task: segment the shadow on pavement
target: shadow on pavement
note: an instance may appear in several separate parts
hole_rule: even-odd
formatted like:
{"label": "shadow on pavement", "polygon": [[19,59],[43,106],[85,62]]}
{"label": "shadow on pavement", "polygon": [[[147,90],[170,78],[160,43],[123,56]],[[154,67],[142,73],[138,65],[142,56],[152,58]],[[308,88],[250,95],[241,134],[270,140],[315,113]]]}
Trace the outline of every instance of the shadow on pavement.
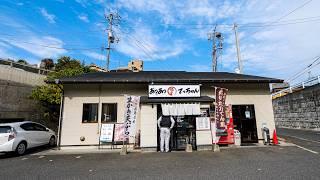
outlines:
{"label": "shadow on pavement", "polygon": [[[48,150],[55,148],[56,147],[51,147],[47,145],[43,146],[37,147],[29,149],[28,149],[24,155],[23,156],[22,154],[22,158],[24,156],[30,155],[36,153],[37,153]],[[0,153],[0,159],[13,158],[17,157],[21,157],[17,155],[15,154],[17,153],[11,152],[7,153]]]}

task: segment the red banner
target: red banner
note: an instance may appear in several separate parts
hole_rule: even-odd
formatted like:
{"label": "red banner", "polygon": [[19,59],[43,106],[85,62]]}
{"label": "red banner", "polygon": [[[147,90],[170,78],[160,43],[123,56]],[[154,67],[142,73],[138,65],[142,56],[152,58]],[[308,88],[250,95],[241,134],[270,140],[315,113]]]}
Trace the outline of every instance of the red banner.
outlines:
{"label": "red banner", "polygon": [[217,87],[215,88],[215,92],[216,100],[215,98],[216,103],[215,108],[215,114],[216,126],[218,130],[224,130],[227,128],[226,123],[226,119],[225,104],[227,92],[228,90],[224,88]]}
{"label": "red banner", "polygon": [[115,124],[114,133],[114,142],[118,142],[125,141],[126,139],[124,133],[125,129],[125,125],[123,124]]}

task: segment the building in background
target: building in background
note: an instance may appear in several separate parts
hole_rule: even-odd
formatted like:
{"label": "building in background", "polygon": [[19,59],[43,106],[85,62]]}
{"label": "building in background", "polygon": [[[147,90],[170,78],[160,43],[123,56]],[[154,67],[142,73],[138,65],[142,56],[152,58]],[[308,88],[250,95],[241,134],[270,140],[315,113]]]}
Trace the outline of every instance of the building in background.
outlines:
{"label": "building in background", "polygon": [[89,67],[90,70],[93,70],[97,72],[107,72],[107,70],[98,66],[94,64],[91,64]]}
{"label": "building in background", "polygon": [[141,60],[133,60],[129,62],[128,61],[128,66],[126,67],[119,67],[119,68],[115,70],[110,70],[113,72],[138,72],[143,71],[143,61]]}
{"label": "building in background", "polygon": [[138,72],[143,71],[143,61],[141,60],[133,60],[129,62],[128,63],[128,69],[132,71],[133,72]]}

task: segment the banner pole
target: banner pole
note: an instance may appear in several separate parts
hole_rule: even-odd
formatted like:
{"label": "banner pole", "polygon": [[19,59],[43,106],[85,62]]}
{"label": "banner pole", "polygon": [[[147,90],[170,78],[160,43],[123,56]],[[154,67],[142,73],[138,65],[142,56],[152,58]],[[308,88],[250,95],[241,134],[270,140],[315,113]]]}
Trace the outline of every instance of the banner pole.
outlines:
{"label": "banner pole", "polygon": [[[216,90],[217,92],[217,87],[213,87],[215,88],[215,108],[214,119],[214,123],[216,123],[217,123],[216,119],[217,115],[216,117],[217,111],[217,107],[216,102],[217,98],[217,94]],[[216,135],[214,141],[213,139],[214,145],[213,150],[215,153],[216,149],[216,138],[217,140]],[[214,129],[215,127],[215,133],[217,133],[216,128],[217,130],[217,125],[215,124]]]}

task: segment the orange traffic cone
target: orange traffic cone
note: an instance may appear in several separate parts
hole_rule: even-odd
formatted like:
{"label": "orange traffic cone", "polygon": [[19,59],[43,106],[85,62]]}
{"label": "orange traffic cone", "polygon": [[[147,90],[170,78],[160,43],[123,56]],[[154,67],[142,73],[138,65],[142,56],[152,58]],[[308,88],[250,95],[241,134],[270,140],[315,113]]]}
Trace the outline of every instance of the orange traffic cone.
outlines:
{"label": "orange traffic cone", "polygon": [[279,144],[276,132],[276,130],[274,130],[273,135],[273,145],[278,145]]}

